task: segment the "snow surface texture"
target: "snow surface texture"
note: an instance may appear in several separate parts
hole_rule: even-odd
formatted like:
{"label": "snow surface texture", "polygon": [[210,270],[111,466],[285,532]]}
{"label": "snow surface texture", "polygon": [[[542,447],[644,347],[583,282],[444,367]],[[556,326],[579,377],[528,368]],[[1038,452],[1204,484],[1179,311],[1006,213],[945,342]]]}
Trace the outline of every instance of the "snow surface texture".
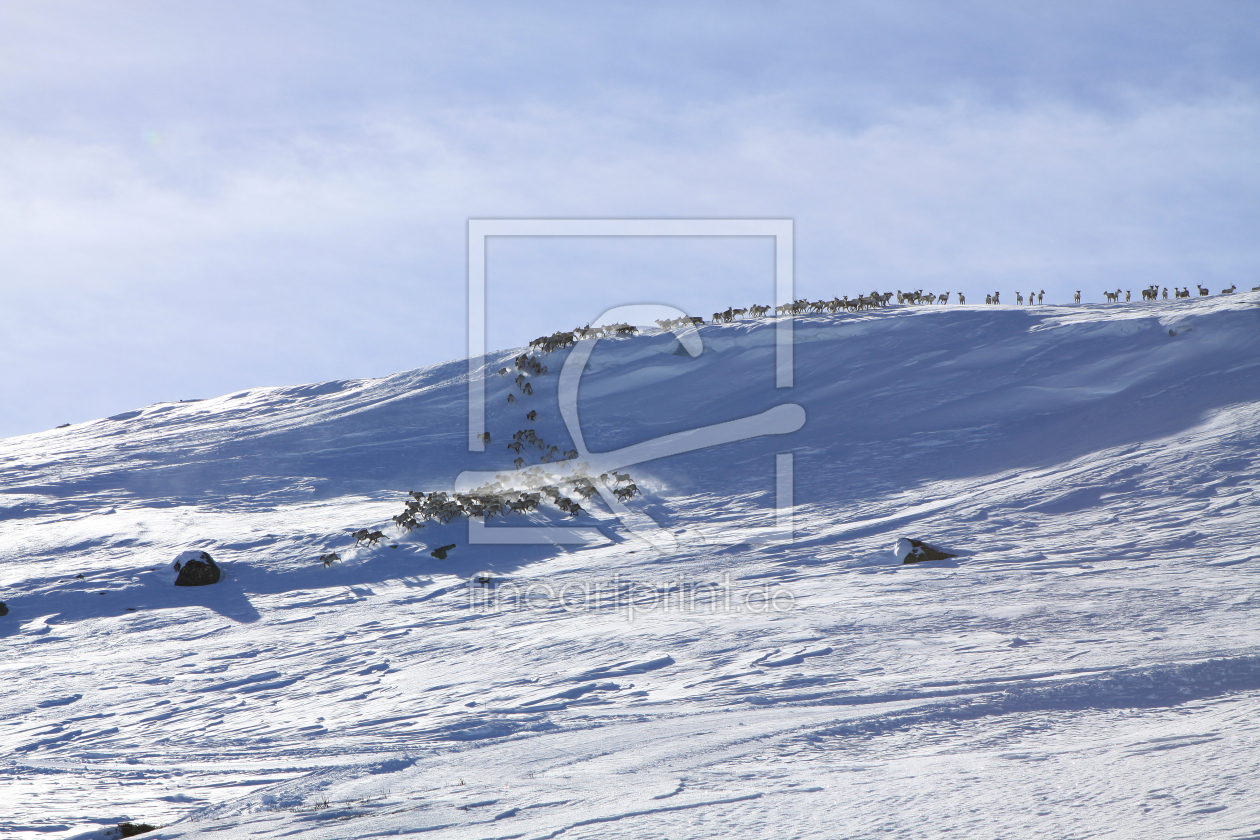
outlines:
{"label": "snow surface texture", "polygon": [[[795,319],[795,387],[774,388],[774,327],[766,321],[703,327],[701,356],[680,355],[670,333],[600,341],[582,381],[582,431],[599,452],[793,402],[809,415],[802,430],[689,453],[629,468],[642,494],[627,504],[676,536],[678,547],[662,554],[633,536],[595,497],[577,524],[597,524],[607,539],[588,547],[470,545],[464,520],[402,534],[390,522],[411,490],[449,489],[460,470],[510,469],[512,432],[527,427],[563,450],[571,445],[555,405],[559,350],[529,396],[509,405],[511,350],[488,359],[488,452],[467,452],[466,365],[460,361],[374,380],[251,390],[201,402],[164,404],[69,428],[0,441],[0,597],[11,609],[0,621],[0,833],[16,838],[99,837],[123,819],[165,826],[148,837],[353,838],[415,833],[437,838],[780,837],[1250,837],[1260,830],[1260,499],[1260,294],[1114,306],[905,309]],[[174,588],[173,558],[191,549],[209,551],[226,577],[214,587]],[[796,539],[774,529],[776,454],[794,454]],[[958,553],[957,559],[902,566],[892,548],[906,536]],[[548,505],[508,524],[572,522]],[[363,527],[386,531],[382,544],[357,546],[349,534]],[[429,551],[455,543],[445,561]]]}

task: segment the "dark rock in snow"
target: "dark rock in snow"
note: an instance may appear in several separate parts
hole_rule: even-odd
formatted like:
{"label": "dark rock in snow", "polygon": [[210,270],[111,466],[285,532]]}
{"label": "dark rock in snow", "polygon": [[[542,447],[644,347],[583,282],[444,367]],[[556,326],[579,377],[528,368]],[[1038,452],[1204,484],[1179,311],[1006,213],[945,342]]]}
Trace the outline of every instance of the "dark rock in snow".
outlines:
{"label": "dark rock in snow", "polygon": [[179,586],[199,586],[217,583],[220,579],[220,570],[208,553],[194,550],[181,553],[172,566],[179,573],[174,585]]}
{"label": "dark rock in snow", "polygon": [[434,550],[430,555],[437,559],[442,560],[446,559],[448,551],[456,547],[456,544],[449,544],[451,545],[442,546]]}
{"label": "dark rock in snow", "polygon": [[895,548],[895,554],[905,564],[953,558],[957,556],[918,540],[912,539],[900,538]]}
{"label": "dark rock in snow", "polygon": [[8,614],[9,610],[4,602],[0,602],[0,616],[4,616]]}

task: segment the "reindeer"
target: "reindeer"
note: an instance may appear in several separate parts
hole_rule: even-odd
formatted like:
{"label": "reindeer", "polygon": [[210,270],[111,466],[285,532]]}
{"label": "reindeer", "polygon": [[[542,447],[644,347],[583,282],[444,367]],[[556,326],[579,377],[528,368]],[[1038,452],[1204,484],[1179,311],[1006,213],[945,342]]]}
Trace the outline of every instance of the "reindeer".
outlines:
{"label": "reindeer", "polygon": [[[562,333],[558,332],[551,336],[543,337],[535,340],[530,343],[530,347],[540,348],[545,354],[561,348],[569,346],[575,343],[575,332]],[[589,334],[589,328],[582,329]]]}
{"label": "reindeer", "polygon": [[952,292],[948,291],[942,295],[938,296],[938,302],[943,305],[947,305],[951,293]]}
{"label": "reindeer", "polygon": [[1044,290],[1038,291],[1038,305],[1042,305],[1044,298]]}
{"label": "reindeer", "polygon": [[1229,295],[1234,293],[1236,289],[1236,284],[1230,286],[1230,288],[1222,290],[1220,294],[1223,295]]}
{"label": "reindeer", "polygon": [[376,545],[380,540],[384,538],[384,534],[380,530],[370,531],[366,529],[361,529],[353,534],[357,543],[367,542],[371,545]]}
{"label": "reindeer", "polygon": [[408,509],[390,519],[400,528],[408,532],[417,527],[423,527],[415,518],[412,507],[408,506]]}
{"label": "reindeer", "polygon": [[537,414],[536,410],[532,410],[526,414],[527,420],[532,421],[536,420]]}
{"label": "reindeer", "polygon": [[1126,303],[1131,302],[1131,291],[1126,291],[1125,294],[1125,301]]}
{"label": "reindeer", "polygon": [[617,488],[613,491],[618,500],[623,501],[623,502],[633,497],[638,491],[637,486],[632,482],[624,487]]}
{"label": "reindeer", "polygon": [[992,295],[990,294],[986,294],[985,303],[990,306],[993,302]]}
{"label": "reindeer", "polygon": [[1168,291],[1167,287],[1163,287],[1163,289],[1162,296],[1164,300],[1168,300],[1169,298]]}
{"label": "reindeer", "polygon": [[541,375],[547,373],[547,367],[542,365],[535,357],[523,353],[515,358],[514,362],[517,369],[528,371],[535,374]]}
{"label": "reindeer", "polygon": [[960,292],[957,296],[959,305],[965,305],[965,298],[964,294]]}
{"label": "reindeer", "polygon": [[323,564],[326,569],[334,562],[342,560],[336,552],[331,552],[331,553],[319,556],[319,559]]}
{"label": "reindeer", "polygon": [[1017,305],[1023,305],[1024,301],[1022,294],[1018,290],[1016,293],[1016,301]]}
{"label": "reindeer", "polygon": [[1118,290],[1115,292],[1104,291],[1104,295],[1106,302],[1118,302],[1120,292]]}
{"label": "reindeer", "polygon": [[1200,296],[1209,296],[1209,290],[1196,283]]}
{"label": "reindeer", "polygon": [[1079,290],[1074,293],[1074,302],[1079,305],[1081,293]]}
{"label": "reindeer", "polygon": [[507,403],[516,403],[516,398],[514,394],[509,393],[507,396]]}

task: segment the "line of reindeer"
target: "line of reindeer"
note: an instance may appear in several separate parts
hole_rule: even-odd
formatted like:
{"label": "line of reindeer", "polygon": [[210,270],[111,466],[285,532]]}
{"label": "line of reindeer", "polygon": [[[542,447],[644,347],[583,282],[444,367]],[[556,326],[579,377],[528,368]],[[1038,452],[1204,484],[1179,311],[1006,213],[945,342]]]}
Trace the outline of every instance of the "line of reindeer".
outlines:
{"label": "line of reindeer", "polygon": [[[498,476],[496,481],[467,493],[409,491],[404,510],[391,519],[402,530],[409,532],[433,520],[444,525],[457,518],[482,517],[486,519],[513,514],[524,514],[536,510],[545,497],[571,517],[577,517],[585,511],[572,495],[587,501],[598,492],[594,479],[582,473],[561,478],[558,482],[539,465],[513,476]],[[620,501],[627,500],[640,492],[628,473],[614,472],[598,476]],[[353,534],[356,541],[374,544],[384,536],[381,532],[362,529]]]}
{"label": "line of reindeer", "polygon": [[[531,428],[518,430],[507,447],[518,454],[514,462],[517,472],[512,477],[500,475],[495,482],[465,493],[410,491],[404,509],[391,519],[399,529],[408,533],[433,520],[444,525],[457,518],[506,516],[531,512],[546,500],[571,517],[577,517],[586,511],[573,497],[588,500],[598,492],[594,481],[577,466],[575,474],[556,481],[538,465],[528,469],[525,459],[520,456],[524,447],[531,446],[541,451],[540,462],[547,463],[577,459],[579,453],[573,448],[561,453],[558,446],[548,444]],[[625,335],[638,331],[632,326],[621,324],[597,329],[585,328],[536,340],[530,345],[545,352],[571,345],[577,338],[600,334]],[[523,352],[512,361],[518,373],[513,381],[522,397],[534,395],[531,377],[547,375],[548,367],[536,356]],[[597,477],[623,503],[641,493],[629,474],[614,471]],[[376,545],[386,537],[383,531],[361,528],[352,534],[356,544]],[[318,557],[325,567],[342,559],[335,551]],[[488,430],[479,436],[484,444],[492,443],[492,434]],[[538,419],[537,408],[524,415],[531,422]],[[512,371],[505,366],[497,372],[502,378]],[[507,402],[516,403],[516,393],[508,393]]]}
{"label": "line of reindeer", "polygon": [[[1140,291],[1144,301],[1158,301],[1161,295],[1159,284],[1155,284]],[[1175,299],[1187,299],[1191,297],[1189,286],[1181,288],[1174,286],[1173,291]],[[1121,289],[1115,291],[1103,291],[1105,302],[1120,302]],[[1195,283],[1200,297],[1210,296],[1210,291],[1202,285]],[[1237,288],[1235,283],[1228,288],[1221,290],[1220,295],[1229,295],[1234,294]],[[1162,290],[1162,299],[1169,300],[1169,289],[1165,286]],[[1131,291],[1123,291],[1125,302],[1131,302]],[[1253,291],[1260,291],[1260,286],[1251,289]],[[1079,292],[1077,292],[1077,302],[1079,302]]]}
{"label": "line of reindeer", "polygon": [[[527,445],[541,451],[540,463],[577,459],[578,451],[571,449],[561,452],[558,446],[546,443],[532,428],[518,430],[507,447],[516,453],[517,480],[523,477],[529,488],[509,487],[502,476],[492,484],[469,493],[458,493],[411,491],[403,511],[391,519],[401,530],[409,532],[432,520],[445,524],[456,518],[505,516],[533,512],[545,498],[573,518],[585,511],[570,495],[587,500],[598,492],[592,480],[582,473],[562,479],[559,483],[548,483],[540,465],[528,470],[522,451]],[[851,311],[888,307],[894,292],[813,301],[802,299],[773,308],[776,316],[826,312]],[[533,340],[529,347],[544,354],[568,347],[585,338],[633,336],[639,329],[625,323],[594,327],[585,326]],[[547,375],[548,369],[535,354],[523,353],[513,359],[518,373],[513,381],[522,397],[534,395],[531,377]],[[727,323],[746,318],[764,318],[772,311],[770,306],[755,305],[713,313],[712,324]],[[640,492],[628,473],[612,473],[599,476],[621,502],[629,499]],[[952,292],[940,294],[896,290],[895,297],[900,305],[948,305]],[[697,316],[655,321],[662,330],[701,325],[706,322]],[[376,545],[386,537],[382,531],[362,528],[352,534],[357,544]],[[1157,284],[1140,291],[1144,301],[1157,301],[1161,293]],[[326,567],[342,559],[335,551],[318,557]],[[1028,305],[1043,304],[1045,291],[1028,293]],[[1106,302],[1119,302],[1121,290],[1103,292]],[[1190,298],[1189,288],[1172,287],[1176,299]],[[1000,305],[1000,292],[985,295],[985,304]],[[525,415],[530,422],[538,420],[536,408]],[[491,433],[481,433],[482,443],[491,444]],[[1236,284],[1219,292],[1228,296],[1236,291]],[[1200,296],[1209,296],[1209,290],[1196,283]],[[1016,304],[1024,305],[1024,294],[1016,292]],[[503,366],[497,373],[506,377],[512,370]],[[509,404],[518,401],[515,393],[507,394]],[[1169,300],[1169,288],[1162,288],[1162,299]],[[964,293],[957,293],[958,304],[965,305]],[[1074,302],[1080,304],[1081,291],[1074,293]],[[1131,292],[1124,291],[1125,301],[1131,301]]]}
{"label": "line of reindeer", "polygon": [[[895,295],[898,305],[946,305],[956,293],[958,305],[966,305],[964,293],[947,291],[942,294],[925,293],[921,290],[906,292],[898,290],[894,292],[874,292],[851,299],[847,296],[815,301],[802,299],[778,306],[754,305],[744,308],[730,308],[713,314],[709,323],[718,324],[740,320],[764,318],[773,311],[774,316],[846,311],[858,311],[887,307]],[[530,342],[530,347],[544,354],[571,346],[580,339],[635,335],[639,330],[627,323],[593,327],[588,325],[538,338]],[[707,323],[702,317],[689,316],[670,320],[655,320],[661,330],[670,330],[682,326],[699,326]],[[1027,294],[1027,305],[1044,305],[1045,289]],[[1158,284],[1141,291],[1144,300],[1158,300],[1160,293]],[[1124,293],[1126,302],[1131,300],[1131,292],[1103,292],[1106,302],[1118,302],[1120,294]],[[1000,291],[985,295],[985,304],[1000,305]],[[1190,297],[1189,289],[1173,289],[1178,299]],[[1016,305],[1025,305],[1024,293],[1016,291]],[[1224,296],[1236,292],[1236,285],[1221,291]],[[1198,289],[1201,296],[1209,296],[1209,291],[1200,285]],[[1074,303],[1080,304],[1081,291],[1075,291]],[[1168,289],[1164,287],[1162,297],[1168,299]],[[1259,285],[1251,291],[1260,291]]]}

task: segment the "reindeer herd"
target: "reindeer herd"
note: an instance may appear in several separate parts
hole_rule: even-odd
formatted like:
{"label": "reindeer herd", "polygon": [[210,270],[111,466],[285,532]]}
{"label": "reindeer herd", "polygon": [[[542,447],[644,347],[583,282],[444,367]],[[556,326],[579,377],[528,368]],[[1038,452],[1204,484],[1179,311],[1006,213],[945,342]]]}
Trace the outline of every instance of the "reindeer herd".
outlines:
{"label": "reindeer herd", "polygon": [[[1114,303],[1120,302],[1120,295],[1124,294],[1124,302],[1131,302],[1131,290],[1127,291],[1118,289],[1113,292],[1104,290],[1103,294],[1105,302]],[[1140,291],[1143,301],[1158,301],[1161,297],[1161,290],[1159,284],[1154,284]],[[1174,299],[1191,299],[1191,293],[1188,287],[1181,288],[1173,286]],[[1201,285],[1196,283],[1199,296],[1205,297],[1210,295],[1210,291]],[[1229,288],[1221,290],[1220,295],[1231,295],[1237,290],[1236,283]],[[1165,286],[1162,291],[1162,300],[1169,300],[1169,289]],[[1078,291],[1075,298],[1077,303],[1079,303],[1080,292]],[[1252,291],[1260,291],[1260,285],[1252,289]]]}
{"label": "reindeer herd", "polygon": [[[495,481],[467,493],[410,491],[403,510],[391,519],[400,530],[407,532],[423,527],[428,522],[448,523],[457,518],[490,518],[533,512],[546,499],[574,519],[586,511],[572,496],[586,501],[599,492],[595,482],[599,481],[620,500],[625,501],[640,492],[628,473],[604,473],[595,478],[586,475],[579,465],[572,475],[559,478],[536,465],[511,475],[497,475]],[[374,545],[385,536],[382,532],[361,529],[353,534],[357,544],[364,542]]]}
{"label": "reindeer herd", "polygon": [[[574,448],[561,451],[559,446],[546,442],[532,427],[516,430],[506,448],[515,453],[515,474],[496,476],[496,481],[467,493],[410,491],[402,511],[391,519],[400,531],[409,533],[431,522],[446,524],[457,518],[485,518],[531,513],[546,501],[574,519],[586,512],[580,503],[599,493],[596,480],[619,501],[626,501],[641,493],[629,473],[604,473],[594,478],[586,474],[585,466],[576,462],[579,454]],[[598,328],[585,327],[566,333],[558,333],[532,341],[530,347],[545,354],[570,346],[579,338],[632,335],[638,331],[631,325],[620,324]],[[548,369],[535,354],[522,353],[512,361],[518,375],[510,380],[516,388],[506,396],[509,403],[535,395],[531,379],[547,375]],[[356,545],[376,546],[386,537],[382,531],[363,528],[352,533]],[[540,465],[551,463],[572,464],[571,475],[558,477]],[[318,557],[325,567],[342,559],[335,551]],[[526,420],[533,422],[538,419],[538,408],[525,413]],[[488,430],[479,436],[483,444],[491,444],[492,438]],[[440,560],[452,546],[431,553]],[[512,369],[504,367],[498,370],[499,377],[508,377]],[[538,464],[530,467],[524,455],[537,458]]]}
{"label": "reindeer herd", "polygon": [[[530,427],[515,432],[506,447],[515,454],[515,473],[468,493],[410,491],[404,509],[391,520],[401,531],[410,532],[432,521],[445,524],[457,518],[505,516],[532,512],[546,501],[575,519],[585,512],[577,498],[587,501],[598,492],[595,481],[599,481],[622,503],[640,492],[628,473],[606,473],[591,479],[581,464],[574,463],[572,475],[558,479],[539,464],[574,462],[579,452],[548,443]],[[894,292],[876,293],[814,301],[803,299],[772,308],[775,316],[862,311],[890,306]],[[572,346],[580,339],[634,336],[639,329],[625,323],[593,327],[589,325],[532,340],[530,350],[544,355]],[[510,380],[517,388],[505,397],[509,404],[534,395],[533,378],[547,375],[548,367],[535,355],[525,351],[512,361],[518,375]],[[770,306],[754,305],[712,313],[712,324],[724,324],[748,318],[761,319],[772,313]],[[941,294],[895,291],[899,305],[947,305],[953,292]],[[655,321],[662,330],[704,325],[705,321],[697,316]],[[378,545],[386,537],[382,531],[362,528],[352,534],[356,544]],[[1118,290],[1103,292],[1106,302],[1118,303],[1123,292],[1126,303],[1131,301],[1131,292]],[[1153,285],[1141,291],[1143,301],[1158,301],[1161,295],[1160,286]],[[1045,291],[1028,292],[1027,305],[1042,305]],[[335,551],[318,557],[325,567],[342,559]],[[1176,299],[1191,298],[1190,288],[1172,288]],[[985,295],[985,304],[1000,305],[1000,292]],[[537,408],[524,413],[529,423],[538,420]],[[1016,305],[1025,304],[1024,293],[1016,291]],[[497,370],[501,378],[513,372],[507,366]],[[481,434],[483,444],[492,443],[489,431]],[[1236,284],[1219,292],[1228,296],[1236,291]],[[1196,284],[1200,296],[1209,296],[1208,289]],[[538,464],[530,467],[525,455],[537,458]],[[959,306],[966,303],[964,294],[956,293]],[[1081,291],[1074,292],[1074,302],[1080,304]],[[1164,287],[1161,298],[1169,300],[1169,289]]]}
{"label": "reindeer herd", "polygon": [[[764,318],[772,312],[777,316],[823,313],[851,312],[888,307],[894,295],[899,305],[947,305],[954,292],[948,291],[941,294],[925,293],[921,290],[911,291],[881,292],[876,291],[850,299],[847,295],[829,300],[813,301],[802,299],[778,306],[754,305],[744,308],[731,308],[713,313],[710,323],[717,324],[729,323],[739,320]],[[635,335],[639,330],[635,327],[624,323],[597,327],[585,326],[536,339],[529,344],[531,348],[544,354],[568,347],[582,339]],[[671,330],[683,326],[699,326],[706,323],[703,318],[691,316],[668,320],[657,320],[656,325],[663,330]],[[1027,305],[1044,305],[1044,289],[1027,294]],[[1158,300],[1159,287],[1154,285],[1142,292],[1143,300]],[[1000,291],[985,295],[985,304],[1000,305]],[[1118,302],[1122,290],[1103,292],[1107,302]],[[1019,290],[1015,294],[1017,305],[1025,305],[1025,295]],[[1191,297],[1187,289],[1174,289],[1178,298]],[[960,292],[956,294],[958,305],[966,305],[965,295]],[[1080,304],[1081,291],[1075,291],[1074,302]],[[1208,290],[1199,285],[1199,295],[1208,296]],[[1237,286],[1231,286],[1220,294],[1232,294]],[[1131,300],[1131,292],[1123,292],[1126,302]],[[1168,300],[1168,288],[1163,288],[1163,299]],[[517,359],[519,369],[522,358],[533,358],[523,355]],[[545,367],[530,373],[545,373]],[[498,371],[501,375],[508,372],[507,367]],[[1259,285],[1252,291],[1260,291]]]}

